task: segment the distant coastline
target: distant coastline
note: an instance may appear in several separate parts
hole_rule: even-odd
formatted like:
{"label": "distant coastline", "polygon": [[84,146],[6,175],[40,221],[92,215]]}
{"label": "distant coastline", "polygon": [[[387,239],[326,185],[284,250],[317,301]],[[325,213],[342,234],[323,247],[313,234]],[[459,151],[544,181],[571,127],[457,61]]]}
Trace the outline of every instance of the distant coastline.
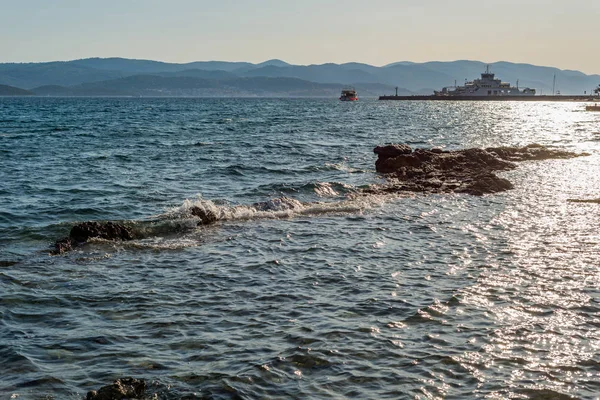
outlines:
{"label": "distant coastline", "polygon": [[[271,60],[259,63],[209,61],[178,64],[147,60],[136,60],[120,58],[91,58],[78,60],[42,63],[0,63],[0,96],[113,96],[136,97],[142,96],[161,97],[328,97],[337,98],[343,86],[354,86],[361,98],[378,97],[394,91],[398,87],[398,96],[430,95],[434,89],[462,81],[465,77],[478,75],[488,65],[478,61],[430,62],[424,63],[399,62],[380,67],[358,63],[307,65],[292,65],[280,60]],[[505,79],[536,89],[536,94],[549,95],[555,89],[564,95],[586,96],[600,81],[600,75],[587,75],[579,71],[561,70],[556,68],[506,62],[488,64]]]}

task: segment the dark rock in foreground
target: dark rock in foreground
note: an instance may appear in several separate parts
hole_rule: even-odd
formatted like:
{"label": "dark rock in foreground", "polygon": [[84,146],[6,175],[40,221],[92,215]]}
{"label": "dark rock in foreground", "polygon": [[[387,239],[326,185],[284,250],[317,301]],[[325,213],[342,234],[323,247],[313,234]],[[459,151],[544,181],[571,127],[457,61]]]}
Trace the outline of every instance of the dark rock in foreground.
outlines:
{"label": "dark rock in foreground", "polygon": [[405,144],[393,144],[385,146],[378,146],[373,150],[378,156],[376,163],[376,170],[381,173],[389,174],[387,184],[380,187],[373,187],[367,190],[368,193],[386,193],[407,191],[429,193],[446,193],[451,192],[478,195],[500,192],[513,188],[512,183],[494,174],[495,171],[503,171],[516,168],[514,161],[539,160],[558,158],[570,158],[588,154],[578,154],[556,149],[551,149],[537,144],[533,144],[523,147],[502,147],[482,149],[474,148],[452,151],[443,151],[438,148],[413,150]]}
{"label": "dark rock in foreground", "polygon": [[144,380],[140,380],[133,378],[121,378],[113,382],[113,384],[105,386],[97,391],[91,391],[87,393],[86,400],[112,400],[135,399],[139,399],[144,396],[146,389],[146,383]]}
{"label": "dark rock in foreground", "polygon": [[376,155],[377,153],[381,160],[382,159],[392,158],[401,155],[409,154],[413,151],[411,147],[405,144],[391,144],[384,146],[378,146],[373,150]]}
{"label": "dark rock in foreground", "polygon": [[74,226],[71,230],[69,236],[60,240],[55,243],[55,247],[54,254],[61,254],[71,250],[79,245],[79,244],[87,242],[89,239],[96,238],[108,240],[121,240],[125,241],[134,239],[134,236],[131,230],[125,226],[121,224],[113,222],[102,222],[90,221],[88,222],[84,222]]}
{"label": "dark rock in foreground", "polygon": [[[110,221],[106,222],[89,221],[75,225],[71,230],[69,236],[55,242],[52,254],[58,255],[70,251],[94,238],[115,241],[128,241],[140,238],[140,233],[136,233],[124,224]],[[200,219],[197,225],[209,225],[214,223],[220,218],[215,212],[208,208],[195,206],[190,209],[191,215]]]}

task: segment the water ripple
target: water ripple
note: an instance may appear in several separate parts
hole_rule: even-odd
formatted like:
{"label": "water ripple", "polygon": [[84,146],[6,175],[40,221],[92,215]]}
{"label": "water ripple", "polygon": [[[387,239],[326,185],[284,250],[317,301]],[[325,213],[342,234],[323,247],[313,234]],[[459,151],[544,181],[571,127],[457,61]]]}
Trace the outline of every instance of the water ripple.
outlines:
{"label": "water ripple", "polygon": [[[0,187],[0,320],[1,396],[77,398],[124,375],[144,378],[158,398],[594,398],[599,391],[600,296],[598,204],[566,201],[600,197],[598,115],[576,111],[579,104],[548,103],[390,102],[364,101],[351,105],[315,99],[28,99],[3,100],[0,122],[0,164],[4,179]],[[523,163],[502,175],[516,184],[513,191],[481,198],[460,195],[357,197],[358,189],[383,179],[374,172],[372,147],[389,142],[452,148],[540,143],[593,154],[584,158]],[[73,223],[89,219],[126,221],[145,234],[144,239],[123,243],[95,241],[65,256],[48,257],[48,245],[68,232]],[[199,227],[190,212],[192,206],[210,207],[223,218],[213,227]],[[286,209],[260,208],[281,195],[291,198],[296,206]]]}

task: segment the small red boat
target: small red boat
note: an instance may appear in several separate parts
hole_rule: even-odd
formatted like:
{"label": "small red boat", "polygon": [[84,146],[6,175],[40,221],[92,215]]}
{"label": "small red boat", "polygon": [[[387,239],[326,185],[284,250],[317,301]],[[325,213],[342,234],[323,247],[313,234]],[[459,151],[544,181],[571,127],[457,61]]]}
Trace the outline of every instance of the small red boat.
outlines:
{"label": "small red boat", "polygon": [[344,90],[343,88],[341,95],[339,99],[342,101],[358,101],[358,96],[356,90],[353,88],[345,88]]}

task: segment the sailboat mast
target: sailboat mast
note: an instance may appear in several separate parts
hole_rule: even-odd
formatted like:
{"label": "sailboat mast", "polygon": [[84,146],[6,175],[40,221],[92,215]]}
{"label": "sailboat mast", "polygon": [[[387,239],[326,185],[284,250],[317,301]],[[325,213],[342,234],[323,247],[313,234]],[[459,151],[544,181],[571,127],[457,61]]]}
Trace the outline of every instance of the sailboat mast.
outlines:
{"label": "sailboat mast", "polygon": [[556,78],[556,74],[554,74],[553,83],[553,89],[552,94],[555,95],[555,90]]}

